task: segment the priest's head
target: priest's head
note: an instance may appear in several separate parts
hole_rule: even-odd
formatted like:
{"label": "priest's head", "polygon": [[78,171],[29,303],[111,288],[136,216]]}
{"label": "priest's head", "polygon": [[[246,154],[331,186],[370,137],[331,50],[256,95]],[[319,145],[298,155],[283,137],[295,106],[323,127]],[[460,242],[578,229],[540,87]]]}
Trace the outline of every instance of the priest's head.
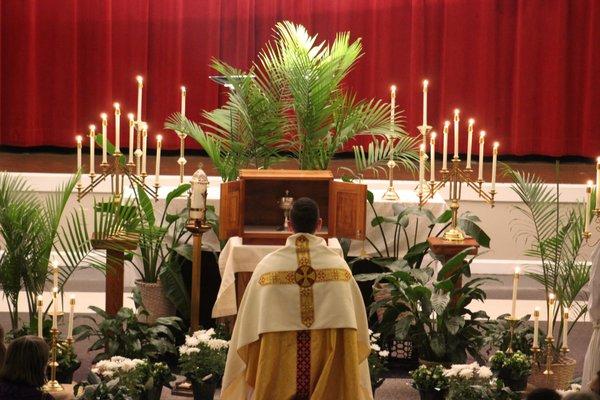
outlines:
{"label": "priest's head", "polygon": [[318,204],[310,198],[306,197],[302,197],[294,201],[290,214],[289,226],[291,231],[295,233],[303,233],[314,234],[314,232],[320,230],[322,225],[322,220],[320,217]]}

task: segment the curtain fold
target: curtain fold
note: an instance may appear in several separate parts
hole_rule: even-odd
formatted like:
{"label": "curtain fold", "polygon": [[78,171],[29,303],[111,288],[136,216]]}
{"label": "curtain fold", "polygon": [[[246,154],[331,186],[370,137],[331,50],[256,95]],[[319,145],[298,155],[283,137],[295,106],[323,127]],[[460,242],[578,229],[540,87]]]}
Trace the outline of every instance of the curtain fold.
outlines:
{"label": "curtain fold", "polygon": [[[490,141],[500,141],[502,154],[555,156],[568,155],[595,157],[600,150],[600,136],[595,131],[597,107],[600,102],[600,2],[592,0],[336,0],[324,1],[302,0],[127,0],[78,1],[74,0],[3,0],[0,6],[0,145],[74,147],[74,134],[85,133],[90,122],[99,125],[99,113],[106,112],[112,117],[112,102],[117,101],[123,106],[123,127],[127,112],[135,112],[137,73],[145,77],[143,115],[149,123],[151,136],[161,132],[165,118],[180,108],[180,85],[187,86],[187,115],[198,121],[202,110],[214,109],[226,99],[224,90],[208,79],[211,59],[218,58],[241,68],[248,68],[263,44],[272,37],[274,23],[285,18],[304,25],[322,39],[332,40],[337,32],[350,30],[352,38],[362,37],[365,53],[346,82],[361,97],[388,98],[390,84],[398,85],[397,104],[404,112],[408,132],[416,136],[422,118],[421,79],[429,79],[429,123],[440,132],[444,120],[451,119],[453,108],[461,108],[462,131],[466,139],[466,119],[476,118],[475,130],[486,129]],[[178,148],[175,134],[166,133],[164,145],[168,150]],[[122,144],[127,142],[127,129],[122,129]],[[461,150],[466,151],[466,140],[461,141]]]}

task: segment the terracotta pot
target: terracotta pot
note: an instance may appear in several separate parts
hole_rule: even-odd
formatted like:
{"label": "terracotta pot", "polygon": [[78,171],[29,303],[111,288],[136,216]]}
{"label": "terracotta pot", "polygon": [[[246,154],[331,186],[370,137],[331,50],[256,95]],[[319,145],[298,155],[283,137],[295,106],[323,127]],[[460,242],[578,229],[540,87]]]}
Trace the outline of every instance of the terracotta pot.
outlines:
{"label": "terracotta pot", "polygon": [[567,390],[569,387],[574,375],[575,368],[577,363],[575,359],[567,357],[557,363],[551,365],[552,374],[550,376],[543,374],[546,368],[546,364],[541,362],[539,366],[534,365],[532,369],[532,373],[529,379],[529,383],[534,386],[537,387],[551,388],[557,390]]}
{"label": "terracotta pot", "polygon": [[154,323],[157,318],[172,316],[176,315],[176,307],[169,301],[165,295],[163,286],[160,280],[155,283],[144,282],[137,279],[135,283],[139,290],[144,307],[149,314],[147,318],[147,323]]}
{"label": "terracotta pot", "polygon": [[216,384],[213,382],[202,382],[192,381],[192,385],[194,400],[213,400],[215,394],[216,388]]}

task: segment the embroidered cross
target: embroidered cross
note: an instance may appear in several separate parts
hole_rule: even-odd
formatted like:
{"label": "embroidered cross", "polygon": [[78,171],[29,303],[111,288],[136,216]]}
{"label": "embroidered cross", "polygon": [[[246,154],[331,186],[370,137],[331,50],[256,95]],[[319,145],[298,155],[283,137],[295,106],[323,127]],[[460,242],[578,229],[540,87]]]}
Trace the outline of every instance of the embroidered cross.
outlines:
{"label": "embroidered cross", "polygon": [[341,268],[313,269],[311,265],[309,242],[305,236],[299,236],[295,242],[298,267],[295,271],[287,271],[271,272],[263,274],[259,280],[259,285],[286,284],[294,284],[298,285],[300,294],[300,302],[301,318],[302,322],[306,327],[310,327],[314,321],[314,299],[312,286],[316,283],[330,281],[349,281],[351,274],[347,269]]}

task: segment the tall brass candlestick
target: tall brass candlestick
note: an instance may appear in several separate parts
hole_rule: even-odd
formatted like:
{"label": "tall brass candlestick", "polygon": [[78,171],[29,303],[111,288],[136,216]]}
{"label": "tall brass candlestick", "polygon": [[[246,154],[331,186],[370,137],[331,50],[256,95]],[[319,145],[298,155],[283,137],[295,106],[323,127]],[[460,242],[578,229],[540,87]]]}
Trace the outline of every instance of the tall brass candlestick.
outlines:
{"label": "tall brass candlestick", "polygon": [[393,171],[396,166],[396,163],[394,159],[393,144],[392,137],[394,132],[395,120],[395,108],[396,88],[395,84],[390,87],[390,94],[391,98],[390,103],[390,134],[387,138],[387,142],[389,147],[389,160],[387,164],[388,170],[389,185],[387,190],[384,194],[383,199],[393,201],[400,199],[394,187],[393,178]]}
{"label": "tall brass candlestick", "polygon": [[51,330],[52,339],[51,337],[51,356],[48,364],[50,367],[51,375],[49,381],[43,386],[43,390],[48,393],[59,392],[63,391],[64,389],[56,379],[56,371],[58,366],[57,357],[57,350],[59,330],[55,326]]}

